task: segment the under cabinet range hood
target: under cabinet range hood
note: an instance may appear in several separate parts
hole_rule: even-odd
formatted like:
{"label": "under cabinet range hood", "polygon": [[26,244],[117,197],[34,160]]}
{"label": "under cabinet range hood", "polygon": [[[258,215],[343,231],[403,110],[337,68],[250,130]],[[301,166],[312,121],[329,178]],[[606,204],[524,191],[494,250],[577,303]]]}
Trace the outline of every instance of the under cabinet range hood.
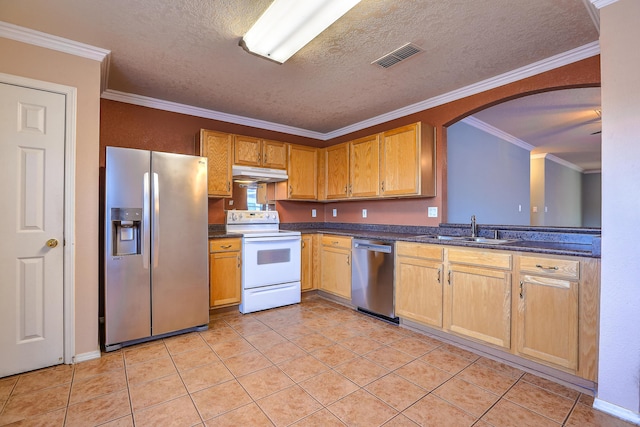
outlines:
{"label": "under cabinet range hood", "polygon": [[267,182],[265,183],[274,182],[279,182],[288,180],[288,176],[285,170],[246,166],[238,165],[233,165],[232,168],[233,181],[244,181]]}

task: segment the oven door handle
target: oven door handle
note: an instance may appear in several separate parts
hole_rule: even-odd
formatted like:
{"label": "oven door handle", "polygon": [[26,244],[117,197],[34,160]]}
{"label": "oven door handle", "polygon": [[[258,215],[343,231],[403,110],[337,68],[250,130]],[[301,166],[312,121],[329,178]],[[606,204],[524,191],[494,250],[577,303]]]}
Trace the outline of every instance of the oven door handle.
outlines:
{"label": "oven door handle", "polygon": [[284,242],[288,241],[297,242],[301,241],[301,235],[295,236],[282,236],[260,237],[252,237],[243,239],[245,244],[257,242],[273,242],[275,241],[280,242]]}

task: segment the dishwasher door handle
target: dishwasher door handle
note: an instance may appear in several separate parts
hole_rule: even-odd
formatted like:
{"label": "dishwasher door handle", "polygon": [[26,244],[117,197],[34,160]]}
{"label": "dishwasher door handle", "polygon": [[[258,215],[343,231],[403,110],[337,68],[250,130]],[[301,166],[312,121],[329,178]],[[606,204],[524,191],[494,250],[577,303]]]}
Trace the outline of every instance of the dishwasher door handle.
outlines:
{"label": "dishwasher door handle", "polygon": [[359,249],[371,251],[387,253],[391,253],[392,251],[392,246],[388,245],[372,244],[358,243],[357,241],[354,245],[354,249]]}

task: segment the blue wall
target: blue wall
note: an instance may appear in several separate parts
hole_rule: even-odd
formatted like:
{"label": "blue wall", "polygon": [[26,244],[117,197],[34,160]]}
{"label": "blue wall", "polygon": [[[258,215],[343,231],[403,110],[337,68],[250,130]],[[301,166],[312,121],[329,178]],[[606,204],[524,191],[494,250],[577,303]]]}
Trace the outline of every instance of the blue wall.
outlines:
{"label": "blue wall", "polygon": [[458,122],[447,129],[447,223],[469,223],[471,215],[475,214],[479,224],[495,224],[530,225],[530,152],[525,149],[462,122]]}

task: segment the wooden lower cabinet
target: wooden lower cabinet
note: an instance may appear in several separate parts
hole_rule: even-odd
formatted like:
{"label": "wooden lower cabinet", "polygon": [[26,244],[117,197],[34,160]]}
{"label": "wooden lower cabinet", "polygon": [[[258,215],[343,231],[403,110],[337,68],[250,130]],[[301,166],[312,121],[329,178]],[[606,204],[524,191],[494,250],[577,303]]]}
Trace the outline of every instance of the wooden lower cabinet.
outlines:
{"label": "wooden lower cabinet", "polygon": [[328,235],[323,235],[321,242],[320,260],[321,266],[320,284],[319,288],[324,291],[328,292],[349,300],[351,299],[351,237]]}
{"label": "wooden lower cabinet", "polygon": [[210,279],[210,307],[219,307],[241,303],[241,239],[237,238],[223,238],[221,239],[213,239],[209,241]]}
{"label": "wooden lower cabinet", "polygon": [[579,291],[579,282],[551,277],[525,275],[520,276],[518,292],[516,339],[516,353],[530,357],[571,370],[576,370],[578,365]]}
{"label": "wooden lower cabinet", "polygon": [[494,345],[509,350],[511,343],[511,273],[503,271],[485,268],[457,265],[451,265],[447,274],[447,286],[445,292],[445,301],[447,317],[445,327],[449,331]]}
{"label": "wooden lower cabinet", "polygon": [[[396,258],[396,311],[400,317],[453,334],[592,381],[596,381],[597,371],[600,265],[600,259],[554,255],[539,256],[514,252],[398,242]],[[440,268],[442,284],[438,281]]]}
{"label": "wooden lower cabinet", "polygon": [[319,265],[318,254],[319,250],[318,245],[318,234],[302,234],[301,239],[301,291],[306,291],[316,289],[317,287],[319,272]]}
{"label": "wooden lower cabinet", "polygon": [[[397,242],[396,246],[395,285],[396,315],[439,328],[443,327],[443,280],[442,247],[428,247],[424,245],[402,242]],[[428,250],[421,251],[423,245]]]}

